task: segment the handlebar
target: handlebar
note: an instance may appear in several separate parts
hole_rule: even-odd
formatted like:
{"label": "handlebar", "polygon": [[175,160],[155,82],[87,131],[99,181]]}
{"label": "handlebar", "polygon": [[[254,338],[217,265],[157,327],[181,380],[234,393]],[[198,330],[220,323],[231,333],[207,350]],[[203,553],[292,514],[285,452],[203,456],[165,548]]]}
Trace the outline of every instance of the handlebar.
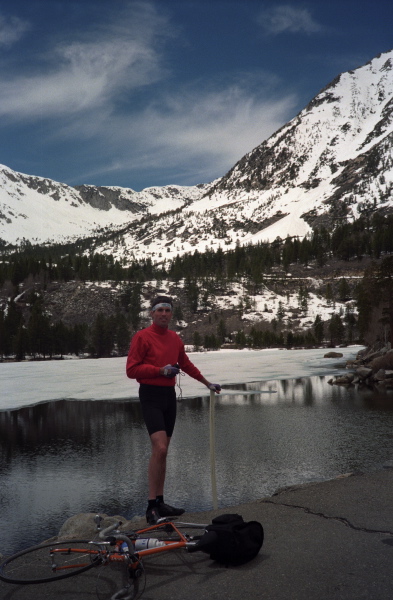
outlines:
{"label": "handlebar", "polygon": [[[113,544],[118,540],[122,541],[126,543],[129,551],[130,556],[135,556],[135,551],[134,546],[131,540],[128,536],[117,531],[122,523],[120,520],[104,529],[99,533],[99,538]],[[115,533],[115,535],[110,536],[111,532]]]}

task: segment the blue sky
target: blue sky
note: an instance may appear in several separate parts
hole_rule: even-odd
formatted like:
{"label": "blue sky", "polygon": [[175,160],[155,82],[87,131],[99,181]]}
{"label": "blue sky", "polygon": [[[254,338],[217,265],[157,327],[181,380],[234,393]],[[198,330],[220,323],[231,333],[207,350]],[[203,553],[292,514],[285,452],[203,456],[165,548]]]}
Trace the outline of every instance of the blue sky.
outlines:
{"label": "blue sky", "polygon": [[191,185],[211,181],[223,175],[242,157],[294,116],[326,85],[341,72],[354,69],[393,47],[393,0],[316,0],[305,2],[249,0],[158,0],[150,2],[118,0],[2,0],[0,4],[0,163],[23,173],[42,176],[69,184],[117,185],[139,190],[150,186],[172,184]]}

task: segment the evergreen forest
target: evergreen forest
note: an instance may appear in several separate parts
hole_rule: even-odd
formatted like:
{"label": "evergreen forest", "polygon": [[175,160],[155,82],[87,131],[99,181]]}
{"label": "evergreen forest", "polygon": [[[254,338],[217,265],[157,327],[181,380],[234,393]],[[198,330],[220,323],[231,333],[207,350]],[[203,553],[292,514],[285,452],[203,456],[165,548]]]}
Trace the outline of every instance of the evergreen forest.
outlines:
{"label": "evergreen forest", "polygon": [[[51,358],[71,354],[97,357],[127,354],[131,334],[144,324],[141,316],[144,283],[154,280],[159,283],[165,280],[182,293],[182,305],[174,316],[180,321],[187,312],[187,320],[200,313],[208,314],[208,329],[203,332],[194,329],[191,342],[195,348],[217,349],[228,343],[237,348],[292,347],[311,347],[323,344],[333,346],[351,342],[373,343],[378,335],[390,340],[393,332],[393,215],[383,216],[376,213],[371,216],[363,216],[352,223],[341,223],[331,231],[321,227],[303,239],[293,238],[249,246],[237,246],[232,250],[198,251],[155,264],[150,259],[128,263],[111,255],[91,251],[97,240],[84,239],[72,244],[37,246],[27,242],[17,247],[2,246],[0,257],[0,359]],[[257,323],[247,329],[231,325],[226,314],[211,311],[212,299],[218,290],[230,293],[233,282],[241,282],[245,291],[237,311],[239,316],[252,305],[253,296],[268,281],[273,288],[289,282],[291,269],[304,270],[311,266],[322,271],[327,264],[331,265],[341,260],[349,265],[363,263],[362,276],[354,281],[342,276],[324,287],[325,302],[333,304],[332,315],[329,322],[323,322],[319,314],[308,331],[296,332],[282,326],[284,306],[279,307],[276,317],[268,326]],[[112,314],[98,310],[90,322],[65,323],[52,317],[45,302],[45,292],[53,282],[63,283],[72,282],[113,282],[120,290]],[[302,284],[298,284],[299,305],[306,308],[308,292]],[[344,313],[334,312],[335,300],[349,303]]]}

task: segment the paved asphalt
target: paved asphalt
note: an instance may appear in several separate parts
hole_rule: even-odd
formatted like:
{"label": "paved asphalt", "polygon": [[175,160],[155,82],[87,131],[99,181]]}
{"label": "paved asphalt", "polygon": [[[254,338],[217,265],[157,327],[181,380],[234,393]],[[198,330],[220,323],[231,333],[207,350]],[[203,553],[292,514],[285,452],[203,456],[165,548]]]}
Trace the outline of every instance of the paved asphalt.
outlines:
{"label": "paved asphalt", "polygon": [[[189,554],[181,551],[144,559],[147,577],[142,599],[147,600],[330,600],[393,600],[393,467],[366,474],[355,474],[324,482],[287,488],[271,497],[223,510],[184,515],[181,519],[198,522],[210,522],[212,517],[223,512],[238,512],[246,520],[259,520],[265,529],[265,542],[258,557],[242,567],[225,568],[210,560],[209,556],[201,553]],[[0,600],[107,600],[117,589],[112,567],[97,579],[100,569],[81,576],[50,584],[19,586],[0,582]]]}

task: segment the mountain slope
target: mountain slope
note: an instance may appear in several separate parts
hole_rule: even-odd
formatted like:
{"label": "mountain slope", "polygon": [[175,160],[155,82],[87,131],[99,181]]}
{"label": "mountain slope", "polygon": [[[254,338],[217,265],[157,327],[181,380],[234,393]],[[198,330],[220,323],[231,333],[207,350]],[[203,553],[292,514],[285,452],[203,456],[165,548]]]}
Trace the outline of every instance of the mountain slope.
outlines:
{"label": "mountain slope", "polygon": [[200,197],[204,190],[203,186],[186,187],[178,186],[152,187],[139,192],[129,189],[117,187],[98,187],[85,185],[73,187],[47,179],[18,173],[0,164],[0,239],[16,244],[24,239],[36,243],[53,241],[58,242],[94,234],[104,229],[116,230],[149,214],[155,215],[180,208]]}
{"label": "mountain slope", "polygon": [[260,226],[259,234],[250,236],[244,241],[272,240],[278,235],[304,235],[311,227],[322,223],[332,225],[337,218],[346,217],[353,220],[367,209],[392,210],[393,163],[392,156],[393,109],[393,50],[377,57],[365,66],[339,76],[315,97],[301,113],[267,140],[244,157],[210,189],[206,198],[193,205],[192,209],[206,210],[207,205],[212,210],[222,209],[231,203],[231,211],[241,211],[244,217],[258,222]]}
{"label": "mountain slope", "polygon": [[224,176],[211,184],[192,187],[171,186],[151,188],[138,192],[129,189],[86,186],[73,188],[44,179],[18,174],[5,167],[0,172],[0,238],[14,242],[23,238],[40,242],[95,234],[92,245],[97,251],[110,253],[115,257],[123,260],[150,258],[156,263],[189,252],[221,247],[225,250],[237,246],[291,236],[303,237],[315,227],[322,225],[331,227],[344,219],[353,220],[363,213],[378,211],[383,214],[393,211],[392,189],[393,185],[393,50],[380,55],[358,69],[340,75],[325,88],[292,120],[259,146],[246,155]]}

